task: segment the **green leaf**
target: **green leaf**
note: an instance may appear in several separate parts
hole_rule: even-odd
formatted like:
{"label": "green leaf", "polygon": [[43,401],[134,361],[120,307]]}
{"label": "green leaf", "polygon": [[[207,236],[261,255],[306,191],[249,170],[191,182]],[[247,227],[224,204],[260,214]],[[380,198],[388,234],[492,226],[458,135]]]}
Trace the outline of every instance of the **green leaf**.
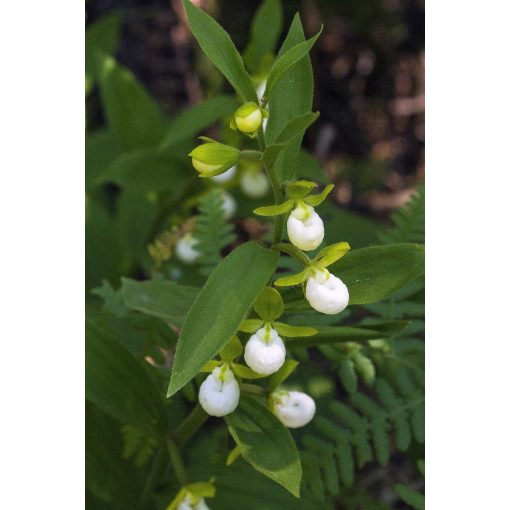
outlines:
{"label": "green leaf", "polygon": [[244,365],[234,363],[232,366],[233,371],[238,377],[251,380],[264,378],[268,375],[260,374],[256,372],[250,368]]}
{"label": "green leaf", "polygon": [[288,183],[286,183],[285,186],[287,196],[294,198],[302,198],[308,195],[313,189],[317,187],[317,183],[305,180],[298,180]]}
{"label": "green leaf", "polygon": [[233,336],[229,341],[225,347],[220,351],[220,356],[223,361],[232,361],[240,356],[243,352],[243,346],[237,336]]}
{"label": "green leaf", "polygon": [[85,41],[85,70],[87,80],[92,84],[96,77],[98,71],[95,59],[93,53],[94,49],[98,49],[108,54],[113,55],[116,51],[118,44],[121,17],[119,12],[113,12],[102,17],[86,28]]}
{"label": "green leaf", "polygon": [[215,497],[216,493],[216,488],[212,483],[208,482],[197,482],[189,484],[184,486],[187,491],[199,497],[206,498],[211,498]]}
{"label": "green leaf", "polygon": [[108,123],[114,132],[121,147],[127,150],[131,149],[156,147],[167,128],[167,122],[157,104],[129,70],[118,64],[114,58],[97,50],[93,53],[100,69],[99,78],[100,91]]}
{"label": "green leaf", "polygon": [[225,418],[230,432],[236,443],[240,447],[243,457],[256,469],[281,485],[295,496],[299,498],[302,472],[298,451],[291,435],[287,428],[264,406],[254,399],[243,396],[236,411]]}
{"label": "green leaf", "polygon": [[161,438],[168,430],[168,426],[162,399],[156,387],[147,373],[129,352],[125,350],[109,330],[92,321],[88,321],[86,325],[86,398],[106,413],[124,424],[136,426],[147,433]]}
{"label": "green leaf", "polygon": [[276,268],[278,257],[277,253],[262,247],[253,240],[240,246],[231,253],[215,268],[194,302],[187,316],[178,342],[167,396],[171,396],[195,376],[204,364],[221,350],[237,330],[256,297],[269,280]]}
{"label": "green leaf", "polygon": [[137,310],[147,315],[161,319],[166,322],[178,326],[182,326],[185,318],[193,302],[201,289],[180,285],[169,281],[155,280],[141,282],[124,278],[123,277],[121,293],[126,305],[133,310]]}
{"label": "green leaf", "polygon": [[197,7],[189,0],[184,0],[184,5],[188,18],[191,30],[198,42],[201,48],[210,60],[219,70],[231,84],[242,99],[246,102],[253,101],[258,103],[258,99],[250,78],[245,68],[242,60],[230,37],[220,25],[215,20],[202,10]]}
{"label": "green leaf", "polygon": [[96,179],[104,173],[110,163],[120,154],[120,150],[118,146],[116,137],[112,130],[106,129],[101,129],[86,134],[85,143],[85,157],[86,163],[85,178],[86,190],[88,191],[97,186]]}
{"label": "green leaf", "polygon": [[294,205],[293,201],[286,201],[285,203],[269,206],[265,206],[256,208],[253,212],[258,215],[263,216],[276,216],[288,213],[290,211],[291,211]]}
{"label": "green leaf", "polygon": [[274,165],[281,151],[285,148],[285,144],[274,144],[267,146],[264,152],[262,158],[263,163],[269,168],[273,168]]}
{"label": "green leaf", "polygon": [[286,324],[279,322],[275,322],[272,325],[278,332],[281,336],[291,338],[315,336],[318,332],[316,328],[304,326],[295,326]]}
{"label": "green leaf", "polygon": [[342,357],[340,362],[338,375],[342,384],[346,390],[350,393],[355,393],[357,390],[358,381],[357,376],[354,370],[354,366],[352,360],[346,357]]}
{"label": "green leaf", "polygon": [[311,206],[315,207],[321,204],[327,197],[334,187],[334,185],[332,184],[328,184],[320,194],[312,195],[307,196],[303,199],[305,203]]}
{"label": "green leaf", "polygon": [[383,332],[359,327],[349,326],[333,326],[329,327],[317,327],[317,334],[312,337],[295,339],[287,345],[290,347],[308,347],[325,344],[337,343],[355,341],[364,341],[379,338],[386,336]]}
{"label": "green leaf", "polygon": [[[270,114],[266,130],[266,142],[268,146],[274,143],[279,134],[285,127],[289,121],[299,115],[309,112],[312,108],[313,84],[313,75],[310,57],[307,55],[288,70],[276,87],[268,104]],[[294,180],[299,156],[302,137],[298,136],[291,141],[279,155],[275,164],[275,171],[281,182]],[[280,51],[280,55],[305,40],[302,25],[298,14],[296,14],[289,31]]]}
{"label": "green leaf", "polygon": [[229,454],[226,461],[226,465],[228,466],[232,465],[235,461],[241,454],[241,450],[239,446],[236,446]]}
{"label": "green leaf", "polygon": [[263,96],[263,101],[267,102],[271,96],[277,85],[287,71],[294,65],[300,61],[303,57],[307,56],[309,52],[320,35],[322,31],[322,27],[316,35],[309,39],[293,46],[285,52],[281,53],[275,61],[269,73],[265,90]]}
{"label": "green leaf", "polygon": [[258,74],[263,71],[262,67],[264,62],[273,52],[282,28],[282,8],[280,0],[264,0],[256,12],[251,27],[251,34],[250,41],[243,55],[245,62],[251,73]]}
{"label": "green leaf", "polygon": [[264,325],[264,321],[263,321],[259,319],[245,319],[241,324],[238,329],[239,331],[247,333],[254,333]]}
{"label": "green leaf", "polygon": [[352,251],[328,269],[330,272],[339,277],[348,287],[350,298],[349,305],[373,303],[386,298],[424,273],[424,246],[412,244],[398,244],[393,245],[368,247]]}
{"label": "green leaf", "polygon": [[274,390],[288,378],[292,374],[299,364],[299,362],[295,360],[287,359],[284,363],[282,367],[274,374],[270,378],[268,386],[268,391],[270,392]]}
{"label": "green leaf", "polygon": [[231,115],[236,109],[238,102],[236,98],[232,96],[221,95],[203,101],[182,112],[172,120],[159,146],[161,150],[168,150],[194,137],[201,131],[209,126],[218,120]]}
{"label": "green leaf", "polygon": [[401,497],[403,501],[416,510],[425,510],[425,496],[422,494],[402,484],[396,484],[394,487],[396,493]]}
{"label": "green leaf", "polygon": [[356,351],[351,354],[351,359],[353,360],[356,370],[364,382],[367,386],[371,386],[375,379],[375,367],[372,360],[359,351]]}
{"label": "green leaf", "polygon": [[308,112],[301,115],[297,116],[290,120],[280,133],[276,139],[275,144],[286,144],[296,137],[300,135],[302,136],[308,127],[314,123],[319,117],[319,113]]}
{"label": "green leaf", "polygon": [[270,322],[280,317],[283,312],[283,301],[278,291],[271,287],[266,287],[258,296],[253,305],[255,311],[262,320]]}

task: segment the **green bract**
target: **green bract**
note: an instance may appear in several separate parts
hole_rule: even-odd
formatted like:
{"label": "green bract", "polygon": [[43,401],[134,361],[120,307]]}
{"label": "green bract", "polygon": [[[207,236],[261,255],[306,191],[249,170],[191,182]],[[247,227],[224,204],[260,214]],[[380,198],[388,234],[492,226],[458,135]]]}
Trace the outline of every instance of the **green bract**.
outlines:
{"label": "green bract", "polygon": [[234,147],[216,142],[212,141],[203,144],[195,148],[189,155],[192,159],[192,163],[194,167],[199,173],[201,177],[211,177],[222,173],[238,162],[240,151]]}

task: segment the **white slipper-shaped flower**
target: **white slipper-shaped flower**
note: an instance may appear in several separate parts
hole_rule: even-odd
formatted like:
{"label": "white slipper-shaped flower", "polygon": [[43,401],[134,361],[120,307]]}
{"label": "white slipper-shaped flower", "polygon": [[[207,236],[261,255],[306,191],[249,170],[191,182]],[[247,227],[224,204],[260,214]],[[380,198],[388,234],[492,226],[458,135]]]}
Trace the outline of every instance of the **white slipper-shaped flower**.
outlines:
{"label": "white slipper-shaped flower", "polygon": [[288,391],[280,390],[272,393],[270,399],[270,406],[273,412],[287,428],[297,428],[302,427],[309,423],[314,417],[316,410],[316,406],[314,401],[310,396],[305,393],[297,391]]}
{"label": "white slipper-shaped flower", "polygon": [[237,207],[236,201],[232,195],[226,192],[222,192],[222,201],[223,199],[222,208],[224,213],[225,219],[229,220],[233,217],[236,211]]}
{"label": "white slipper-shaped flower", "polygon": [[244,172],[241,177],[240,186],[243,192],[248,196],[252,198],[259,198],[263,196],[268,192],[270,185],[267,177],[262,170],[254,170],[249,169]]}
{"label": "white slipper-shaped flower", "polygon": [[304,251],[308,251],[313,250],[321,244],[324,238],[324,225],[322,220],[319,215],[315,212],[314,208],[303,203],[298,205],[290,214],[287,223],[287,231],[289,239],[293,245]]}
{"label": "white slipper-shaped flower", "polygon": [[209,415],[219,417],[227,415],[234,411],[239,403],[240,391],[239,385],[233,373],[227,365],[214,368],[213,372],[208,376],[200,386],[199,395],[199,401],[202,407]]}
{"label": "white slipper-shaped flower", "polygon": [[307,279],[305,296],[311,306],[316,310],[322,313],[329,314],[335,314],[344,310],[347,306],[349,302],[349,292],[347,286],[337,277],[325,269],[317,271]]}
{"label": "white slipper-shaped flower", "polygon": [[175,252],[178,259],[183,262],[187,264],[191,264],[196,261],[201,254],[195,247],[199,241],[190,234],[192,233],[188,233],[178,240],[175,247]]}
{"label": "white slipper-shaped flower", "polygon": [[269,324],[264,327],[259,329],[255,334],[250,337],[245,347],[244,358],[248,366],[257,373],[265,375],[269,375],[278,371],[285,362],[286,351],[284,343],[276,331],[269,326]]}

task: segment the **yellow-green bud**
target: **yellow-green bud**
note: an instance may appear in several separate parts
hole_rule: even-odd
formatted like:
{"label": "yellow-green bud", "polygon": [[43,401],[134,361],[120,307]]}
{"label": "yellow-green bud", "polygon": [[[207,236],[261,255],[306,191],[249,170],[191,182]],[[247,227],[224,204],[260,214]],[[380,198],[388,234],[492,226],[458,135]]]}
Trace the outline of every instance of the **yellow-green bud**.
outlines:
{"label": "yellow-green bud", "polygon": [[237,109],[234,115],[235,125],[241,132],[251,135],[255,133],[261,126],[264,117],[267,117],[267,112],[254,102],[248,102]]}
{"label": "yellow-green bud", "polygon": [[189,155],[192,159],[192,164],[199,173],[201,177],[210,177],[218,175],[224,172],[238,162],[240,151],[233,147],[215,142],[208,142],[196,147]]}

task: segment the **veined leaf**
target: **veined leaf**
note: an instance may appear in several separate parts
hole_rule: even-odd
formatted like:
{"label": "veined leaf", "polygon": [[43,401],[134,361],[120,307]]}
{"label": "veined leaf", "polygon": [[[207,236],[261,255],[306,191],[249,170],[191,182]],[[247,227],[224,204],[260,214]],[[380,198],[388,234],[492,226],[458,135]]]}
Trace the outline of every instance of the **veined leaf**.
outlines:
{"label": "veined leaf", "polygon": [[414,244],[397,244],[392,245],[368,247],[352,251],[344,256],[341,260],[329,267],[329,271],[340,278],[348,287],[351,305],[373,303],[386,298],[424,273],[424,246]]}
{"label": "veined leaf", "polygon": [[121,293],[126,305],[133,310],[137,310],[147,315],[161,319],[170,324],[181,327],[187,314],[200,289],[181,285],[168,281],[153,280],[141,282],[124,278],[122,281],[122,286]]}
{"label": "veined leaf", "polygon": [[[275,88],[269,101],[268,108],[270,112],[266,132],[266,141],[268,146],[274,143],[279,135],[288,123],[297,116],[309,112],[312,107],[313,83],[312,67],[309,55],[305,56],[287,71]],[[294,180],[299,155],[302,136],[298,136],[291,140],[278,157],[275,164],[275,170],[281,182]],[[293,21],[288,34],[280,50],[280,55],[305,40],[302,26],[298,13]]]}
{"label": "veined leaf", "polygon": [[316,35],[309,39],[293,46],[289,49],[278,56],[271,69],[268,77],[265,91],[263,96],[266,101],[270,98],[275,88],[286,72],[294,65],[307,55],[322,32],[322,26],[320,30]]}
{"label": "veined leaf", "polygon": [[312,327],[302,326],[297,326],[285,324],[285,323],[276,322],[272,325],[278,332],[282,336],[290,338],[307,337],[312,336],[317,334],[317,329]]}
{"label": "veined leaf", "polygon": [[235,412],[227,416],[226,420],[230,432],[240,449],[243,456],[253,467],[281,485],[295,496],[299,498],[302,472],[299,455],[293,439],[287,428],[264,406],[254,399],[244,396],[240,401],[239,405]]}
{"label": "veined leaf", "polygon": [[244,53],[244,60],[251,73],[258,74],[264,70],[261,68],[264,60],[273,53],[276,44],[282,28],[282,8],[280,0],[264,0],[258,8],[253,20],[251,28],[251,36],[249,44]]}
{"label": "veined leaf", "polygon": [[278,291],[272,287],[266,287],[258,296],[253,305],[254,309],[261,319],[265,321],[272,321],[281,316],[283,312],[283,301]]}
{"label": "veined leaf", "polygon": [[238,101],[234,96],[228,96],[225,95],[207,99],[182,112],[172,120],[159,146],[160,150],[167,150],[187,140],[192,138],[201,131],[216,121],[233,113],[237,107]]}
{"label": "veined leaf", "polygon": [[220,25],[210,16],[202,10],[194,5],[190,0],[183,0],[184,5],[192,32],[204,52],[210,60],[220,71],[231,84],[242,99],[246,102],[253,101],[258,103],[258,99],[250,78],[245,68],[242,60],[230,37]]}
{"label": "veined leaf", "polygon": [[123,348],[110,331],[94,322],[88,320],[86,331],[86,398],[106,413],[124,424],[136,426],[147,433],[161,438],[167,431],[168,427],[162,399],[155,385],[146,372],[129,352]]}
{"label": "veined leaf", "polygon": [[215,268],[194,302],[187,316],[178,342],[167,396],[171,396],[196,375],[204,364],[219,352],[236,332],[258,294],[267,283],[276,268],[278,257],[277,253],[264,248],[255,242],[251,241],[240,246],[221,261],[219,265]]}

